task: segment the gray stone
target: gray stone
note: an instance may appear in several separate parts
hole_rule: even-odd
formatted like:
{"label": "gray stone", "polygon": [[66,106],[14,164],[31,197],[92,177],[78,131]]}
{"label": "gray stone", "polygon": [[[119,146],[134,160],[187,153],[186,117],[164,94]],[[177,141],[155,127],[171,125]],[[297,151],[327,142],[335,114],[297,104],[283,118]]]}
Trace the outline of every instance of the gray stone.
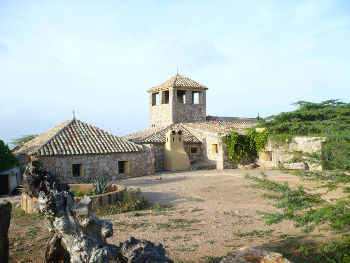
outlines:
{"label": "gray stone", "polygon": [[153,243],[149,241],[145,240],[140,240],[133,238],[135,237],[130,237],[130,239],[120,244],[120,251],[121,257],[124,262],[141,263],[146,263],[150,262],[159,263],[173,263],[173,261],[165,256],[165,250],[162,244],[158,243]]}
{"label": "gray stone", "polygon": [[5,201],[0,202],[0,250],[0,262],[7,263],[9,259],[9,248],[8,231],[10,224],[12,207],[11,203],[9,201],[5,200]]}
{"label": "gray stone", "polygon": [[284,258],[282,254],[274,252],[267,251],[259,249],[243,247],[243,248],[239,249],[236,253],[221,260],[220,263],[293,263],[287,259]]}

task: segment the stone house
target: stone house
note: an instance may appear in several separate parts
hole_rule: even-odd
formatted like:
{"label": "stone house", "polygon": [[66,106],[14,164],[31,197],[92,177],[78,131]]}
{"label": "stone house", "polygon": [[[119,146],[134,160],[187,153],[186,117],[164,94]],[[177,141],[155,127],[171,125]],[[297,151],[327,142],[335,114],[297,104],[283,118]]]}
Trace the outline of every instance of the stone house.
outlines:
{"label": "stone house", "polygon": [[[193,169],[220,169],[237,168],[237,166],[228,159],[226,150],[221,138],[233,131],[243,134],[250,128],[258,124],[258,120],[254,118],[228,117],[220,117],[208,116],[206,112],[206,93],[208,88],[180,74],[177,74],[163,83],[148,90],[149,96],[149,116],[150,128],[126,136],[122,138],[111,134],[89,124],[80,121],[74,118],[62,123],[38,136],[14,151],[23,164],[28,162],[33,158],[40,158],[46,167],[53,171],[64,181],[70,183],[90,182],[93,178],[102,175],[107,177],[111,180],[122,177],[147,175],[159,171],[167,170],[171,171]],[[298,152],[307,152],[320,151],[323,142],[316,138],[295,138],[295,140],[283,147],[277,147],[269,142],[264,152],[260,154],[257,163],[260,167],[269,169],[280,167],[281,163],[287,163]],[[321,169],[312,164],[306,164],[313,169]]]}
{"label": "stone house", "polygon": [[63,181],[69,183],[77,183],[90,182],[94,178],[100,176],[106,177],[110,180],[126,176],[136,176],[145,175],[153,173],[153,154],[149,147],[139,144],[134,143],[104,131],[101,129],[73,118],[73,119],[66,121],[43,133],[14,151],[23,165],[34,158],[38,158],[42,160],[44,166],[54,172]]}
{"label": "stone house", "polygon": [[180,74],[176,75],[159,85],[152,88],[147,91],[149,93],[150,125],[148,129],[125,136],[123,138],[139,144],[146,144],[152,149],[155,159],[154,166],[155,170],[161,170],[165,169],[164,165],[165,155],[166,135],[169,130],[176,132],[181,131],[183,135],[184,149],[190,160],[192,169],[217,169],[236,168],[228,159],[221,138],[233,130],[240,133],[244,133],[248,127],[249,128],[257,124],[257,118],[223,117],[206,116],[206,92],[208,88]]}

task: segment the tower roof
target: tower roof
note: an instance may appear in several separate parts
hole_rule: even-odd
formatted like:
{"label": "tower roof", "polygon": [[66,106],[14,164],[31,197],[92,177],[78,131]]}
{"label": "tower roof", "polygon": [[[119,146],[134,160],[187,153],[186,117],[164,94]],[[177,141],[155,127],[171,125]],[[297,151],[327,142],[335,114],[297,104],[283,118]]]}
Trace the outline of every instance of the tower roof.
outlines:
{"label": "tower roof", "polygon": [[59,155],[99,154],[112,153],[137,152],[141,151],[142,147],[134,143],[121,138],[104,131],[101,129],[73,118],[56,126],[24,144],[14,153],[17,154],[30,154],[42,156]]}
{"label": "tower roof", "polygon": [[156,92],[168,89],[169,88],[177,88],[195,90],[205,90],[209,89],[205,86],[185,76],[181,75],[177,73],[177,74],[172,77],[168,80],[148,90],[149,93]]}

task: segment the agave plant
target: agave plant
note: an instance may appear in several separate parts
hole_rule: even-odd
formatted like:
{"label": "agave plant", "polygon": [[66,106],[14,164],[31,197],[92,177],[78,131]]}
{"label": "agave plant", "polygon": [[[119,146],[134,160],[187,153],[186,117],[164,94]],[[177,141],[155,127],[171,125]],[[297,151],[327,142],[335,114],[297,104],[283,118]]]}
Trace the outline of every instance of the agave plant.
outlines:
{"label": "agave plant", "polygon": [[92,183],[92,189],[95,195],[104,194],[108,190],[110,186],[107,182],[105,178],[102,176],[98,176],[100,177],[95,177]]}

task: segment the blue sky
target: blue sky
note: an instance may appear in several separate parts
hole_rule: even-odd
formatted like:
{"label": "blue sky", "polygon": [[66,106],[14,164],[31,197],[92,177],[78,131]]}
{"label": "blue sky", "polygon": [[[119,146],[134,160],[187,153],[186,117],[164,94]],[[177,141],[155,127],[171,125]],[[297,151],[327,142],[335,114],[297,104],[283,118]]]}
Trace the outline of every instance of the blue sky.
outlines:
{"label": "blue sky", "polygon": [[256,117],[258,113],[263,117],[294,109],[291,103],[301,100],[316,102],[333,98],[350,102],[350,1],[317,0],[311,1],[263,1],[204,0],[192,1],[149,0],[141,1],[91,1],[87,0],[33,1],[0,0],[0,138],[7,142],[22,135],[38,134],[72,117],[74,109],[78,118],[120,136],[143,129],[148,127],[148,98],[147,89],[168,79],[176,73],[176,67],[183,74],[207,86],[207,115]]}

